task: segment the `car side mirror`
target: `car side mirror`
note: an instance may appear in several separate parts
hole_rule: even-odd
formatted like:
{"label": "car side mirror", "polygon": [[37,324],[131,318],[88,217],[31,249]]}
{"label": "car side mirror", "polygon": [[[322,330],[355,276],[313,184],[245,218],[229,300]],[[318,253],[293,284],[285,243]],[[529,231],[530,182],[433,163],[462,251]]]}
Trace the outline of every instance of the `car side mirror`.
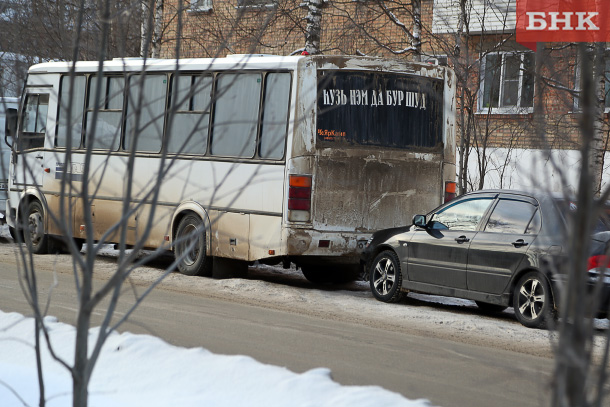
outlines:
{"label": "car side mirror", "polygon": [[414,225],[421,228],[426,228],[427,223],[426,220],[426,216],[424,215],[414,215],[413,220],[413,225]]}

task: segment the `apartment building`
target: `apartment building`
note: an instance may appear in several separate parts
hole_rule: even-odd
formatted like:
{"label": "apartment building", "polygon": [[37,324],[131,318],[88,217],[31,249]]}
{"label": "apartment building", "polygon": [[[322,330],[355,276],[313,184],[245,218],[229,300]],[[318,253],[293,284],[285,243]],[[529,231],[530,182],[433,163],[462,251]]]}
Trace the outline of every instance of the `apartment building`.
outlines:
{"label": "apartment building", "polygon": [[[235,53],[264,53],[284,55],[301,52],[306,44],[306,35],[311,26],[312,16],[319,15],[320,52],[326,54],[372,55],[400,58],[419,58],[453,67],[459,82],[458,100],[461,150],[467,156],[468,188],[491,187],[522,187],[542,185],[556,191],[575,188],[578,165],[580,103],[579,98],[580,81],[576,44],[545,44],[539,58],[541,77],[534,76],[537,54],[517,42],[515,36],[516,17],[515,0],[399,0],[391,2],[368,0],[165,0],[165,29],[162,56],[173,57],[178,52],[180,57],[212,57]],[[534,109],[539,109],[543,122],[535,122]],[[606,107],[610,109],[610,97],[606,96]]]}

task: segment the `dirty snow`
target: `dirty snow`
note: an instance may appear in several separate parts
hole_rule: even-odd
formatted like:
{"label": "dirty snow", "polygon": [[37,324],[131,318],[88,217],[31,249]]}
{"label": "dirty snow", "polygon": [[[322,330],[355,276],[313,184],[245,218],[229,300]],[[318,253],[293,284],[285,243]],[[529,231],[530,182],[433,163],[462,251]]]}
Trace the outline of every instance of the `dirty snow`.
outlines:
{"label": "dirty snow", "polygon": [[[529,329],[518,323],[510,309],[495,315],[485,315],[472,301],[411,293],[399,304],[385,304],[374,299],[366,282],[356,282],[338,286],[315,286],[305,280],[301,273],[293,268],[285,270],[278,266],[255,265],[249,268],[248,278],[223,280],[185,276],[175,272],[168,275],[157,289],[184,292],[327,319],[356,323],[387,330],[443,339],[551,358],[556,335],[553,331]],[[201,377],[210,374],[205,365],[222,368],[223,378],[218,375],[219,384],[208,388],[218,387],[223,397],[234,405],[243,405],[236,398],[242,394],[260,401],[260,405],[325,405],[307,398],[320,391],[324,396],[320,400],[332,400],[332,405],[340,405],[337,400],[351,400],[349,405],[425,405],[423,401],[409,402],[392,393],[388,395],[378,388],[359,388],[343,387],[331,381],[328,370],[319,369],[299,375],[281,368],[263,365],[245,356],[215,356],[203,349],[185,349],[172,347],[155,338],[124,333],[113,336],[95,373],[104,378],[98,382],[95,378],[91,388],[98,405],[128,405],[136,394],[149,393],[150,401],[137,403],[143,405],[168,405],[165,395],[167,388],[160,384],[144,389],[142,384],[130,382],[143,374],[133,369],[141,363],[126,362],[130,357],[143,358],[146,366],[150,352],[159,352],[158,360],[169,361],[158,367],[150,367],[151,371],[158,372],[161,384],[178,377],[189,384],[191,379],[201,383]],[[33,372],[15,362],[20,351],[11,348],[29,337],[20,323],[20,339],[10,343],[3,339],[0,348],[0,379],[5,380],[7,372],[19,382],[35,382]],[[242,378],[236,381],[230,376],[246,366],[265,374],[245,374],[267,380],[264,376],[281,377],[281,383],[303,383],[304,390],[315,383],[316,391],[302,391],[303,398],[295,399],[293,393],[282,394],[284,385],[246,382],[239,391],[227,391],[227,383],[242,382]],[[148,286],[162,275],[170,259],[139,268],[132,274],[130,283],[136,286]],[[213,402],[218,395],[198,393],[204,390],[191,385],[178,385],[175,395],[180,401],[171,405],[188,405],[195,400],[210,400],[210,405],[226,405]],[[105,247],[95,266],[96,279],[106,280],[116,269],[116,252],[110,247]],[[59,273],[71,273],[71,262],[68,255],[36,256],[37,266],[47,262]],[[603,347],[603,338],[608,327],[608,320],[597,320],[597,334],[594,349],[598,356]],[[58,343],[67,343],[72,328],[56,322],[51,318],[46,321],[64,338]],[[51,381],[58,380],[56,394],[70,390],[65,377],[53,370],[48,376]],[[15,259],[15,244],[0,244],[0,254],[5,262]],[[120,367],[112,371],[121,377],[128,377],[130,385],[124,385],[120,379],[114,380],[108,372],[103,373],[106,357],[111,365]],[[193,359],[189,366],[190,372],[174,371],[169,360]],[[0,326],[19,321],[21,316],[0,314]],[[7,231],[0,228],[0,239],[8,243]],[[251,388],[278,390],[280,394],[272,394],[266,390],[256,393]],[[63,400],[59,405],[67,405],[67,395],[60,395],[56,400]],[[4,392],[0,382],[0,400],[5,400]],[[186,388],[197,392],[185,394]],[[387,396],[389,401],[380,402],[381,398]],[[0,338],[9,335],[3,330]]]}

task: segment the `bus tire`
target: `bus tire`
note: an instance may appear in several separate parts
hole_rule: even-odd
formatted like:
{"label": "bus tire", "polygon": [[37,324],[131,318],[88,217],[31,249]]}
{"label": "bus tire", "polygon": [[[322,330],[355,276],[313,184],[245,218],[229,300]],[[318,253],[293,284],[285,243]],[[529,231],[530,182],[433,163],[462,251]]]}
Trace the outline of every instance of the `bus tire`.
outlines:
{"label": "bus tire", "polygon": [[22,226],[23,230],[17,230],[18,233],[21,232],[27,247],[34,254],[48,254],[49,238],[45,233],[45,227],[44,210],[42,204],[37,200],[31,200],[26,207],[26,216],[21,219],[26,221]]}
{"label": "bus tire", "polygon": [[248,273],[248,264],[246,261],[234,259],[226,258],[214,257],[213,264],[213,278],[218,279],[246,278]]}
{"label": "bus tire", "polygon": [[314,284],[342,284],[352,282],[358,280],[361,271],[359,266],[339,265],[331,266],[309,265],[303,265],[301,268],[302,273],[307,280]]}
{"label": "bus tire", "polygon": [[[187,214],[180,222],[176,232],[175,239],[174,255],[178,263],[178,270],[183,274],[191,276],[204,276],[209,277],[212,273],[212,263],[211,259],[206,252],[206,243],[204,223],[196,214]],[[193,248],[189,250],[190,244],[194,244]]]}
{"label": "bus tire", "polygon": [[14,241],[15,243],[19,243],[23,241],[22,236],[22,234],[20,239],[18,235],[15,227],[10,227],[9,225],[9,231],[10,235]]}
{"label": "bus tire", "polygon": [[303,276],[310,282],[314,284],[324,284],[332,282],[327,269],[321,266],[303,265],[301,269]]}

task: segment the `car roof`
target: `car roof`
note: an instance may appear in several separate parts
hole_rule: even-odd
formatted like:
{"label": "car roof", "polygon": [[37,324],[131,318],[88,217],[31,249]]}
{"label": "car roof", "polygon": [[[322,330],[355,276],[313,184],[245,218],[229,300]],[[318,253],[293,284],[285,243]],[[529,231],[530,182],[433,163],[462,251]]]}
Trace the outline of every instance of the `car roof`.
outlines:
{"label": "car roof", "polygon": [[480,194],[500,194],[523,195],[528,197],[539,198],[548,198],[553,197],[549,194],[544,192],[536,191],[517,190],[509,189],[481,189],[483,190],[471,191],[466,194],[458,196],[460,197],[473,195]]}

